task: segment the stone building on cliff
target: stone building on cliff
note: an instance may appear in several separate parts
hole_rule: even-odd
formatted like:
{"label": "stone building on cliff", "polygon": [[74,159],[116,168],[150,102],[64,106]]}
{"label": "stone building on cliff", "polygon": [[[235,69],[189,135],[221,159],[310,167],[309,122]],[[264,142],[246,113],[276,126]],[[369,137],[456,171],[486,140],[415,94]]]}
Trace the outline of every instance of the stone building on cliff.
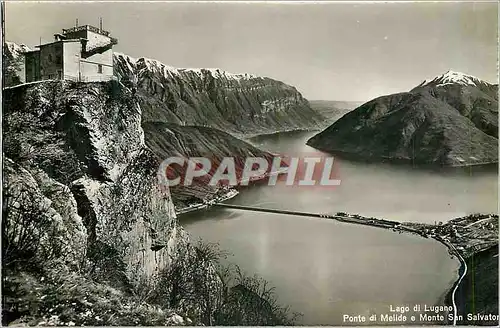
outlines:
{"label": "stone building on cliff", "polygon": [[63,79],[77,81],[106,81],[114,79],[113,68],[113,51],[112,47],[117,44],[117,39],[110,36],[109,32],[102,30],[102,20],[99,28],[89,25],[77,26],[67,29],[63,29],[61,33],[54,34],[55,39],[53,42],[39,45],[36,50],[25,52],[25,70],[26,82],[54,79]]}

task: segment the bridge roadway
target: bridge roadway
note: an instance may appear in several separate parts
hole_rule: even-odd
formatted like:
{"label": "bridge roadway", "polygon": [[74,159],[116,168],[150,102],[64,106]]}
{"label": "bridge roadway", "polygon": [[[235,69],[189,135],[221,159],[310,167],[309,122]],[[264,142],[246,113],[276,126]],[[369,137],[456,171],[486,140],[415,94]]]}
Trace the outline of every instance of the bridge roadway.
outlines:
{"label": "bridge roadway", "polygon": [[384,228],[393,228],[400,223],[392,221],[381,222],[381,221],[376,219],[362,218],[358,218],[350,216],[341,216],[333,214],[323,213],[316,213],[297,211],[277,209],[272,209],[249,206],[241,205],[229,204],[221,203],[217,203],[212,205],[213,206],[241,210],[246,210],[251,211],[273,213],[308,217],[325,218],[339,220],[337,221],[348,223],[358,224]]}

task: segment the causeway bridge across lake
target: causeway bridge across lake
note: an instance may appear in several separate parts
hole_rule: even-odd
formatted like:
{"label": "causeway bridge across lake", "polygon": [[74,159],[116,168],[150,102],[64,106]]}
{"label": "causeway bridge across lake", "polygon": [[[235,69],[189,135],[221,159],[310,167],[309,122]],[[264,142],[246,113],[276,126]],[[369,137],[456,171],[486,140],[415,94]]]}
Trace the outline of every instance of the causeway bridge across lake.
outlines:
{"label": "causeway bridge across lake", "polygon": [[399,223],[394,221],[383,220],[372,218],[367,218],[359,216],[355,216],[347,214],[342,215],[337,214],[305,212],[292,210],[274,209],[264,208],[251,206],[231,204],[221,203],[216,203],[210,206],[213,206],[231,209],[252,211],[259,212],[263,212],[298,216],[309,217],[332,219],[342,222],[347,223],[365,225],[383,228],[395,228],[399,226]]}
{"label": "causeway bridge across lake", "polygon": [[342,216],[338,216],[335,214],[326,214],[306,212],[286,210],[262,208],[258,207],[241,205],[229,204],[221,203],[217,203],[212,205],[214,206],[242,210],[271,213],[291,215],[311,217],[324,218],[346,218]]}

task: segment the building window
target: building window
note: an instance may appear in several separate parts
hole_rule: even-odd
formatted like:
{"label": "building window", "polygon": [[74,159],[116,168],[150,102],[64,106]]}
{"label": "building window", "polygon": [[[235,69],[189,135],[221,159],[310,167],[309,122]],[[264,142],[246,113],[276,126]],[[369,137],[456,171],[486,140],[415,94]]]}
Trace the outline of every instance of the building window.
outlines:
{"label": "building window", "polygon": [[97,70],[99,74],[102,74],[103,70],[103,68],[101,64],[98,64]]}

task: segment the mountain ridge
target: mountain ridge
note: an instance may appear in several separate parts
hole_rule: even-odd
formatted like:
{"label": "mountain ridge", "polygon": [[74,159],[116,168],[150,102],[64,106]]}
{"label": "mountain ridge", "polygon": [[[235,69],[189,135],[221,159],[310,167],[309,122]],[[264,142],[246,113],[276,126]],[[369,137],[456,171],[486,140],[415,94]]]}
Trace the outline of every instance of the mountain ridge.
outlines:
{"label": "mountain ridge", "polygon": [[[362,105],[345,115],[329,127],[307,141],[307,144],[321,150],[358,158],[410,162],[417,164],[428,164],[450,166],[459,166],[498,162],[498,86],[478,79],[474,81],[465,75],[445,74],[426,83],[422,83],[409,91],[378,97]],[[452,75],[461,81],[451,83],[448,77]]]}
{"label": "mountain ridge", "polygon": [[308,102],[294,87],[277,80],[246,73],[235,74],[218,69],[207,69],[175,68],[164,64],[159,61],[143,57],[137,59],[121,53],[114,53],[115,73],[124,85],[134,90],[139,98],[145,113],[144,120],[158,121],[187,125],[209,126],[238,135],[266,133],[296,129],[318,129],[323,126],[324,117],[312,110]]}

